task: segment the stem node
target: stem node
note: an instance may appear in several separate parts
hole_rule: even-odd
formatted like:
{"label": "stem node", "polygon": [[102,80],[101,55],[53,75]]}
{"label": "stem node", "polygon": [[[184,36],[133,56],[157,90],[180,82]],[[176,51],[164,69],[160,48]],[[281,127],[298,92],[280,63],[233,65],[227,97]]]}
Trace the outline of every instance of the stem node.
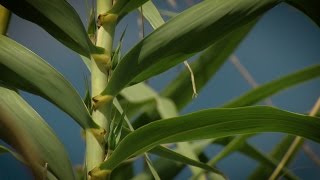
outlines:
{"label": "stem node", "polygon": [[96,110],[103,105],[106,105],[104,104],[109,103],[113,101],[113,96],[107,95],[98,95],[92,98],[93,104],[93,110]]}
{"label": "stem node", "polygon": [[107,177],[111,172],[111,170],[102,170],[98,167],[95,168],[90,171],[89,172],[88,174],[90,178],[90,180],[103,180],[107,179]]}
{"label": "stem node", "polygon": [[98,16],[97,25],[99,29],[102,26],[111,24],[115,24],[117,20],[118,16],[117,14],[107,13],[103,14],[101,14]]}

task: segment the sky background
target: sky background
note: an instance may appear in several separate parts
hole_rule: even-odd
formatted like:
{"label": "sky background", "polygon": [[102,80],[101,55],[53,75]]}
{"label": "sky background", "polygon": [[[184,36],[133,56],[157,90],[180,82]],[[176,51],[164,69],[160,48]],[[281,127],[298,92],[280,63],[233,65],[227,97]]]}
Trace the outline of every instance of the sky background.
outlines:
{"label": "sky background", "polygon": [[[247,37],[240,45],[234,53],[253,76],[258,83],[262,84],[281,76],[312,65],[319,64],[320,60],[320,29],[310,19],[294,8],[284,4],[280,4],[264,15]],[[84,78],[89,73],[77,54],[64,46],[53,38],[41,28],[34,24],[13,15],[9,27],[8,35],[12,38],[30,49],[47,61],[65,76],[78,91],[82,97],[85,91]],[[251,88],[231,63],[227,62],[210,81],[197,98],[192,101],[181,113],[184,114],[206,108],[217,107],[227,101],[242,94]],[[70,117],[42,98],[22,92],[23,96],[31,105],[48,123],[54,130],[65,146],[74,165],[82,163],[84,154],[84,143],[80,136],[80,128]],[[310,81],[280,93],[272,97],[273,105],[286,110],[303,113],[309,111],[313,104],[320,95],[320,79]],[[235,153],[218,163],[218,167],[232,179],[245,179],[258,164],[254,161],[237,153]],[[127,33],[124,39],[123,51],[127,53],[139,40],[139,28],[137,24],[138,12],[133,12],[118,25],[115,43],[116,44],[124,27],[128,25]],[[9,155],[0,155],[0,179],[30,179],[30,174],[22,165]],[[292,171],[302,178],[310,180],[320,177],[319,169],[301,150],[291,166]],[[264,152],[270,151],[274,145],[281,140],[282,134],[276,133],[265,133],[249,140],[249,142]],[[152,78],[149,82],[154,89],[160,90],[183,69],[184,65],[179,65],[156,77]],[[86,9],[85,4],[76,0],[69,1],[81,16],[86,25]],[[183,1],[177,1],[180,5],[175,9],[162,1],[157,4],[161,9],[167,9],[178,12],[183,10],[188,5]],[[206,154],[214,155],[222,149],[218,146],[210,146]],[[313,142],[306,141],[320,156],[320,146]],[[176,179],[183,179],[190,173],[186,170]],[[151,33],[151,27],[146,23],[146,31]]]}

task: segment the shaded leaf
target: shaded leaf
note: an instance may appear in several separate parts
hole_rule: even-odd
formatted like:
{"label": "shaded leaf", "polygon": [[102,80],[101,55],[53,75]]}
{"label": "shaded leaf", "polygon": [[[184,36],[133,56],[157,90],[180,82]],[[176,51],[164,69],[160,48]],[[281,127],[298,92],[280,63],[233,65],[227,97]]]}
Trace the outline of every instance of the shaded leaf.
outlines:
{"label": "shaded leaf", "polygon": [[[10,116],[10,123],[15,125],[10,126],[15,129],[10,129],[6,128],[1,131],[1,137],[3,137],[6,142],[19,150],[23,149],[27,150],[28,154],[34,152],[41,158],[41,160],[31,161],[30,159],[26,158],[25,154],[23,155],[26,159],[28,163],[37,163],[38,167],[43,167],[44,163],[48,163],[48,168],[57,178],[62,179],[74,179],[72,167],[67,154],[62,144],[55,135],[51,129],[41,117],[24,100],[13,90],[7,88],[3,86],[0,86],[0,104],[3,111]],[[9,127],[5,124],[0,124],[5,127]],[[18,142],[21,140],[18,147],[16,142]],[[36,150],[31,150],[34,148]]]}
{"label": "shaded leaf", "polygon": [[158,174],[155,168],[154,167],[152,162],[147,154],[145,152],[145,160],[151,172],[151,174],[152,174],[154,179],[157,180],[161,180],[161,179]]}
{"label": "shaded leaf", "polygon": [[226,35],[231,32],[237,27],[247,24],[277,4],[278,0],[268,0],[264,1],[252,0],[231,0],[227,1],[204,1],[188,9],[169,21],[146,37],[127,53],[114,71],[106,89],[101,94],[115,95],[125,87],[130,84],[135,84],[160,73],[168,69],[190,57],[196,53],[206,48]]}
{"label": "shaded leaf", "polygon": [[0,4],[1,4],[19,16],[36,24],[40,26],[44,29],[56,39],[65,45],[78,53],[87,57],[90,57],[90,49],[94,49],[93,45],[90,41],[83,25],[80,18],[76,12],[70,4],[65,0],[52,0],[48,1],[38,0],[0,0]]}
{"label": "shaded leaf", "polygon": [[7,37],[0,35],[0,73],[1,71],[0,81],[18,88],[32,93],[41,96],[54,104],[73,118],[84,128],[94,128],[98,126],[91,120],[91,117],[81,98],[76,91],[66,79],[57,71],[46,62],[28,49]]}
{"label": "shaded leaf", "polygon": [[[264,154],[246,142],[243,143],[243,144],[236,149],[236,151],[263,164],[266,167],[272,168],[276,168],[277,164],[277,162],[273,159],[268,157]],[[158,171],[160,176],[164,179],[173,179],[185,166],[183,165],[185,164],[177,163],[163,159],[160,159],[155,162],[155,166]],[[200,143],[200,145],[195,146],[195,144],[192,145],[193,149],[194,147],[194,152],[199,156],[206,146],[211,143],[220,144],[218,145],[227,146],[233,139],[233,137],[226,137],[228,138],[223,138],[212,140],[206,140],[209,141],[204,143]],[[282,170],[285,175],[285,177],[292,179],[296,179],[296,177],[286,168],[282,169]],[[148,174],[144,174],[143,177],[147,177],[151,178]],[[200,141],[203,142],[204,140]]]}
{"label": "shaded leaf", "polygon": [[[201,168],[205,170],[213,172],[222,175],[220,176],[224,176],[222,172],[217,169],[206,164],[190,158],[174,151],[167,148],[161,146],[157,146],[149,151],[151,153],[167,159],[172,161],[176,161],[185,164],[192,165],[192,166]],[[156,162],[155,164],[157,164]]]}
{"label": "shaded leaf", "polygon": [[288,0],[284,1],[291,5],[295,7],[307,15],[319,26],[320,26],[320,13],[319,9],[320,5],[320,1],[318,0]]}
{"label": "shaded leaf", "polygon": [[[320,122],[318,118],[292,113],[269,107],[258,106],[256,107],[251,107],[227,109],[211,109],[198,112],[183,116],[157,121],[144,126],[136,130],[127,136],[121,141],[116,149],[107,161],[102,164],[99,168],[111,170],[117,166],[123,161],[132,156],[140,154],[145,152],[160,144],[184,141],[232,136],[238,134],[246,134],[262,132],[282,132],[301,136],[320,142]],[[140,140],[144,138],[144,142]],[[192,123],[195,121],[199,123]]]}

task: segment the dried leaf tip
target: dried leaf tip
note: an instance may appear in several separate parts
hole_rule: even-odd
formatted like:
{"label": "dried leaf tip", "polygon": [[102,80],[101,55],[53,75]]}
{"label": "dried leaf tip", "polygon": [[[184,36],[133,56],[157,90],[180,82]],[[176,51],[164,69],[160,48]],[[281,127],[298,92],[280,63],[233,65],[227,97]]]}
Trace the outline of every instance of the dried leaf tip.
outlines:
{"label": "dried leaf tip", "polygon": [[93,169],[88,173],[88,174],[90,178],[90,180],[103,180],[107,179],[107,177],[111,172],[111,170],[102,170],[98,167],[97,167]]}
{"label": "dried leaf tip", "polygon": [[113,101],[113,96],[107,95],[98,95],[92,98],[93,104],[93,110],[97,110],[100,107],[105,104]]}

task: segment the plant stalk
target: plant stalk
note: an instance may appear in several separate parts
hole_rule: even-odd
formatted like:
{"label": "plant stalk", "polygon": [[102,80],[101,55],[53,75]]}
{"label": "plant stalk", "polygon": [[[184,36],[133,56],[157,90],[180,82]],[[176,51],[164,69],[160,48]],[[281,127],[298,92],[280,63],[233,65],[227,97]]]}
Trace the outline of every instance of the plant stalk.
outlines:
{"label": "plant stalk", "polygon": [[[287,152],[283,157],[276,168],[273,172],[269,178],[269,180],[275,180],[278,176],[281,171],[282,168],[286,166],[290,158],[297,150],[303,144],[304,138],[297,136],[292,143]],[[320,109],[320,96],[317,101],[313,107],[310,113],[308,114],[311,116],[315,116]]]}
{"label": "plant stalk", "polygon": [[[95,137],[91,130],[86,130],[86,166],[88,179],[96,179],[89,176],[89,172],[100,165],[104,161],[106,152],[105,149],[104,138],[98,139],[100,138]],[[108,70],[105,63],[98,62],[92,58],[91,71],[91,79],[92,97],[98,96],[105,88],[107,86],[108,78]],[[115,23],[110,23],[104,24],[97,30],[97,40],[96,45],[105,49],[106,52],[110,52],[112,51],[113,35],[114,35]],[[109,135],[108,134],[108,125],[109,125],[112,101],[110,101],[102,106],[97,107],[92,113],[92,118],[99,126],[105,130],[105,136]],[[103,14],[107,12],[112,6],[112,0],[97,0],[97,15]],[[105,179],[105,177],[100,177],[101,179]],[[108,53],[106,53],[106,55],[111,55]]]}
{"label": "plant stalk", "polygon": [[9,10],[8,10],[4,7],[1,5],[0,6],[0,34],[5,35],[7,31],[8,26],[10,17],[11,14]]}

